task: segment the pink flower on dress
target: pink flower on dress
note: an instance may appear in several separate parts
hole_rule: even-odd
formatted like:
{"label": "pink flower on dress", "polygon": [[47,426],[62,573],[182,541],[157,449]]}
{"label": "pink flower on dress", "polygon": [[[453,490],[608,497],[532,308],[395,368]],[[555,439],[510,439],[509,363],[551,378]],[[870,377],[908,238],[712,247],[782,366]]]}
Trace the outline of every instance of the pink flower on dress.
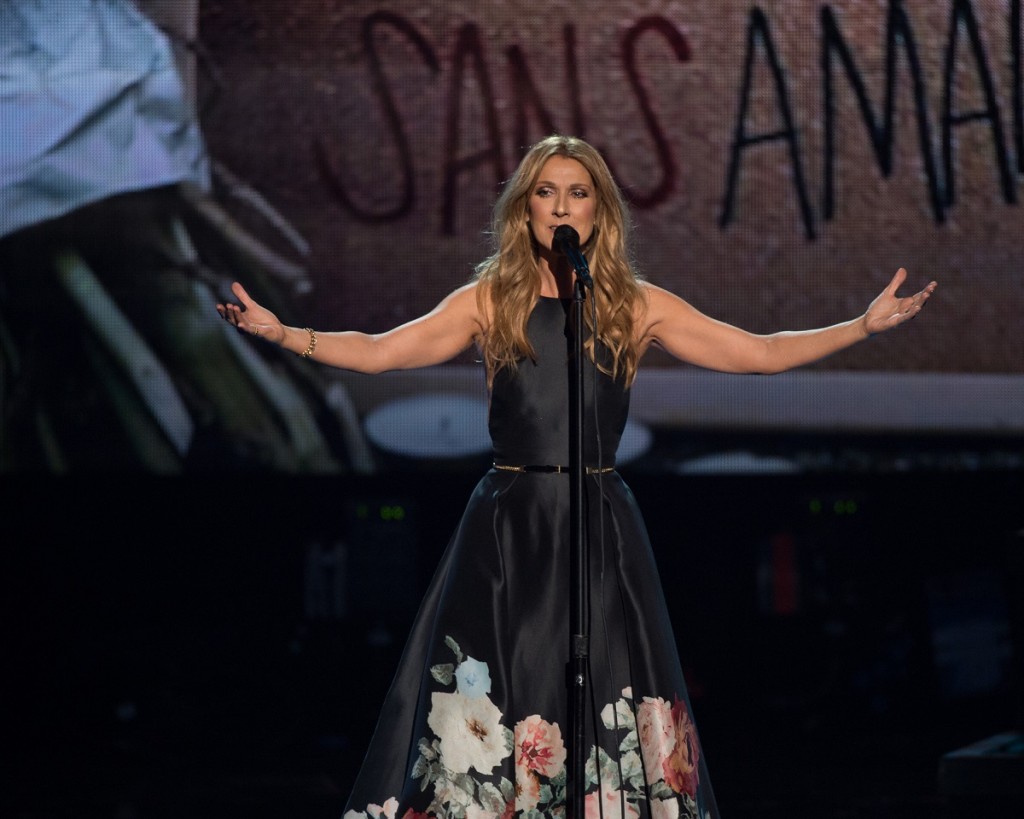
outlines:
{"label": "pink flower on dress", "polygon": [[514,731],[516,752],[516,766],[552,779],[559,774],[564,766],[567,754],[558,725],[547,722],[537,715],[532,715],[516,724]]}
{"label": "pink flower on dress", "polygon": [[626,799],[623,791],[613,789],[606,785],[602,785],[599,793],[595,791],[586,795],[585,800],[585,819],[639,819],[640,814],[635,805]]}
{"label": "pink flower on dress", "polygon": [[558,725],[547,722],[537,715],[532,715],[516,724],[514,731],[515,755],[515,802],[514,807],[516,812],[532,811],[538,806],[541,796],[540,775],[552,779],[563,770],[567,754]]}
{"label": "pink flower on dress", "polygon": [[698,766],[700,753],[695,726],[684,701],[677,699],[671,711],[675,733],[675,747],[663,767],[666,783],[677,793],[685,793],[695,799],[699,780]]}
{"label": "pink flower on dress", "polygon": [[638,739],[641,749],[647,784],[652,784],[662,779],[665,764],[674,750],[676,743],[676,734],[671,707],[664,699],[644,697],[637,709],[637,725]]}
{"label": "pink flower on dress", "polygon": [[404,819],[432,819],[432,815],[425,812],[418,812],[409,807],[401,818]]}

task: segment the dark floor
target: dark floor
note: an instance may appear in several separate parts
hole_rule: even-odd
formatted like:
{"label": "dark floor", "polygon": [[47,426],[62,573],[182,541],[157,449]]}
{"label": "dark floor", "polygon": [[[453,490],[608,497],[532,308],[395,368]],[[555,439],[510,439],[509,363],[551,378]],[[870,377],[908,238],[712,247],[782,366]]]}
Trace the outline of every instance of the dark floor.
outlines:
{"label": "dark floor", "polygon": [[[113,819],[285,819],[298,816],[308,819],[340,819],[352,763],[351,755],[339,750],[296,757],[294,749],[264,750],[265,758],[254,759],[252,748],[235,748],[224,737],[205,746],[161,751],[131,746],[75,749],[62,738],[62,745],[43,755],[36,776],[19,776],[7,791],[5,815],[11,819],[64,819],[68,817],[109,817]],[[949,738],[880,728],[834,732],[810,729],[768,731],[763,727],[740,736],[725,731],[706,737],[720,808],[725,819],[971,819],[1017,819],[1024,814],[1024,797],[1002,798],[983,793],[956,798],[940,793],[937,776],[940,756],[949,748]]]}
{"label": "dark floor", "polygon": [[[416,597],[446,540],[475,477],[451,477],[442,482],[245,481],[21,480],[4,485],[4,600],[11,608],[0,696],[5,751],[0,813],[6,819],[337,819],[414,612],[392,601]],[[983,760],[961,795],[947,794],[939,775],[943,755],[1022,726],[1019,641],[1022,513],[1020,476],[932,476],[693,480],[637,475],[631,482],[642,502],[663,578],[700,577],[668,601],[723,819],[1021,819],[1022,751],[1013,759]],[[365,567],[353,562],[352,595],[390,558],[408,571],[388,571],[390,599],[381,607],[378,595],[348,599],[371,617],[309,618],[307,539],[332,535],[317,520],[345,521],[347,509],[382,500],[400,505],[417,525],[387,532],[392,555],[368,548]],[[780,532],[796,544],[804,593],[796,610],[780,616],[757,580]],[[222,539],[217,530],[241,507],[258,508],[266,524],[257,537]]]}

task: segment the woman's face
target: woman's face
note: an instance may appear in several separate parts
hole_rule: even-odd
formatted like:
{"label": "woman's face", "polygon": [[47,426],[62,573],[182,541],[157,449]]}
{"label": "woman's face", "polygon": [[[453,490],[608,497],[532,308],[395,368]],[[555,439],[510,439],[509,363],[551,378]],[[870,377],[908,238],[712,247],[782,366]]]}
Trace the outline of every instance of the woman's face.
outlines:
{"label": "woman's face", "polygon": [[545,162],[532,189],[528,204],[528,222],[534,238],[542,248],[551,251],[555,229],[561,225],[570,225],[578,232],[581,245],[585,244],[593,232],[596,208],[596,194],[591,176],[587,170],[578,160],[561,156],[553,156]]}

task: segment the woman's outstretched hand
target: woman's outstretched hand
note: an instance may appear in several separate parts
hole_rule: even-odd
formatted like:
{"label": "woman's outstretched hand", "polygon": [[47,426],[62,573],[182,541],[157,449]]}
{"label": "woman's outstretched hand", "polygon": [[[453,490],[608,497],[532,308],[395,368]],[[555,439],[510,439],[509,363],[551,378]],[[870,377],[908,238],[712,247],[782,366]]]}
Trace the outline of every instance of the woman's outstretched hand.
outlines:
{"label": "woman's outstretched hand", "polygon": [[921,310],[937,287],[937,282],[932,281],[923,289],[912,296],[902,297],[898,296],[896,291],[905,281],[907,274],[905,268],[900,268],[884,291],[872,301],[863,317],[864,325],[869,334],[875,334],[891,329],[916,316]]}
{"label": "woman's outstretched hand", "polygon": [[274,343],[281,344],[285,336],[284,327],[275,315],[252,299],[240,283],[234,282],[231,287],[232,292],[239,300],[240,306],[233,303],[217,304],[218,314],[242,332],[263,338]]}

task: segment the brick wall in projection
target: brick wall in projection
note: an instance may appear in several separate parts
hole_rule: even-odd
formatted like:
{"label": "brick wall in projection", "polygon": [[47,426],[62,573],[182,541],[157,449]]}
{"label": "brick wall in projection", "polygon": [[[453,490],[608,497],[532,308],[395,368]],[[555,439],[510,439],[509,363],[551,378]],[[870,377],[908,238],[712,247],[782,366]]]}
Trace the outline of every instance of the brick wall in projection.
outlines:
{"label": "brick wall in projection", "polygon": [[223,84],[216,94],[200,71],[203,126],[214,157],[265,194],[310,241],[315,292],[301,308],[317,326],[379,330],[418,315],[467,278],[488,247],[486,232],[491,202],[527,144],[552,130],[579,134],[602,148],[633,203],[636,259],[645,275],[718,318],[758,331],[820,325],[856,315],[902,264],[916,287],[936,277],[941,287],[926,316],[882,343],[861,345],[817,366],[845,370],[1008,373],[1024,372],[1019,333],[1024,306],[1022,178],[1024,174],[1020,0],[705,2],[390,2],[297,0],[285,5],[233,1],[201,3],[200,35]]}

